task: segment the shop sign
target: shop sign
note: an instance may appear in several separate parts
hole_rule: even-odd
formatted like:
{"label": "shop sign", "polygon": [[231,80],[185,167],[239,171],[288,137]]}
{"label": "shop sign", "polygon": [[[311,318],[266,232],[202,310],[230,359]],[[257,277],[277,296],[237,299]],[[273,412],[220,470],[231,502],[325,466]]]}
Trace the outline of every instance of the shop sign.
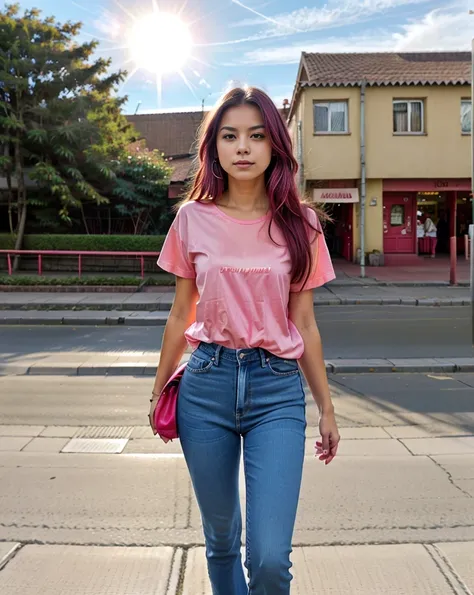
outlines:
{"label": "shop sign", "polygon": [[313,189],[313,199],[315,202],[332,203],[359,203],[359,192],[357,188],[322,189]]}

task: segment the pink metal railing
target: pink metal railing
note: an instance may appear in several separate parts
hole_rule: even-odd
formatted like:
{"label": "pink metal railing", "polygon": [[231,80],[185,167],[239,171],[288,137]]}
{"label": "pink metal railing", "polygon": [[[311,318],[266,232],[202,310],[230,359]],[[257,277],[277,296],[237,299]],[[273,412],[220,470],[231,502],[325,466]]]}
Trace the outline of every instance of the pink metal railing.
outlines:
{"label": "pink metal railing", "polygon": [[36,255],[38,258],[38,275],[42,275],[42,256],[78,256],[78,276],[81,277],[82,273],[82,256],[95,256],[130,257],[140,258],[141,274],[141,278],[144,278],[144,257],[153,257],[158,258],[160,252],[143,252],[109,251],[92,251],[46,250],[0,250],[0,254],[5,254],[7,257],[8,275],[12,275],[12,265],[11,256]]}

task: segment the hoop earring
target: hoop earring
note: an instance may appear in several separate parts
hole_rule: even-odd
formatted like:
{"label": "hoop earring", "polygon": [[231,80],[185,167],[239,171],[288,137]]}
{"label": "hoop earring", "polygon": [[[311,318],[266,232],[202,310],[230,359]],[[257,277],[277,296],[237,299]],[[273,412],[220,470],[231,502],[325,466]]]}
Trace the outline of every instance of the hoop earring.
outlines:
{"label": "hoop earring", "polygon": [[[215,178],[219,179],[223,179],[223,177],[222,175],[220,176],[215,173],[214,166],[217,165],[217,161],[216,158],[213,162],[211,167],[212,173],[213,174]],[[221,171],[219,167],[219,172],[222,173],[222,169]]]}

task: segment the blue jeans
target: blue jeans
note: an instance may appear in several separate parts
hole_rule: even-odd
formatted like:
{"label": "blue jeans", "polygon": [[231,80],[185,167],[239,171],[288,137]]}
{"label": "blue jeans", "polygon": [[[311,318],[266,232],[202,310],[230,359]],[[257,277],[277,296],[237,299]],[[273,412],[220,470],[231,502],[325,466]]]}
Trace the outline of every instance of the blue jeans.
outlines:
{"label": "blue jeans", "polygon": [[[201,515],[206,546],[207,565],[213,595],[289,595],[292,578],[290,556],[303,468],[306,422],[306,407],[301,375],[297,360],[285,360],[259,348],[233,350],[214,344],[201,343],[191,356],[181,382],[177,408],[177,421],[181,444]],[[239,496],[239,471],[242,435],[243,439],[243,456],[246,490],[246,560],[249,582],[247,590],[240,549],[241,545],[242,520]]]}

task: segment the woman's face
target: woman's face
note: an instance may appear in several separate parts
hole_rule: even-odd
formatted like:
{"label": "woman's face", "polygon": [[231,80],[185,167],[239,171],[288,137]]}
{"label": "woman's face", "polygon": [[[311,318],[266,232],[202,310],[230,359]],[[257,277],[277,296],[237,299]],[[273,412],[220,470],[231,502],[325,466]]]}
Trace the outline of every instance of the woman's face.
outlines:
{"label": "woman's face", "polygon": [[263,125],[263,120],[259,108],[246,104],[227,109],[223,117],[218,131],[216,144],[219,163],[226,173],[237,180],[248,181],[261,177],[269,166],[272,156],[272,147],[269,136]]}

